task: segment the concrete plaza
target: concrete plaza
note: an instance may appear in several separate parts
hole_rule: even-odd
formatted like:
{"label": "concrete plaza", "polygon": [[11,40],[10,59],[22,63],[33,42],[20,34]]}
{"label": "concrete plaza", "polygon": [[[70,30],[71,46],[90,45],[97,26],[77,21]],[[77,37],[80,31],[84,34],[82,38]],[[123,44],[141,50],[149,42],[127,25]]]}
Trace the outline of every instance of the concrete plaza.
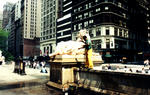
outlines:
{"label": "concrete plaza", "polygon": [[20,75],[16,73],[12,72],[14,71],[14,64],[10,64],[8,65],[0,65],[0,84],[6,84],[20,82],[29,81],[39,79],[49,79],[49,68],[47,66],[46,68],[48,72],[48,73],[40,73],[40,70],[42,69],[35,69],[27,67],[25,69],[26,75]]}

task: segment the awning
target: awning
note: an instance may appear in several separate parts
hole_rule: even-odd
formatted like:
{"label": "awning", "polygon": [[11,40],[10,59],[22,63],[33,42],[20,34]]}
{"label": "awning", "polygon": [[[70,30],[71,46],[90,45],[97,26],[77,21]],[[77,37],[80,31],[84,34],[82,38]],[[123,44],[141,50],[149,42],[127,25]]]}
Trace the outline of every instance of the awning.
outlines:
{"label": "awning", "polygon": [[108,54],[106,54],[105,57],[112,57],[112,55]]}

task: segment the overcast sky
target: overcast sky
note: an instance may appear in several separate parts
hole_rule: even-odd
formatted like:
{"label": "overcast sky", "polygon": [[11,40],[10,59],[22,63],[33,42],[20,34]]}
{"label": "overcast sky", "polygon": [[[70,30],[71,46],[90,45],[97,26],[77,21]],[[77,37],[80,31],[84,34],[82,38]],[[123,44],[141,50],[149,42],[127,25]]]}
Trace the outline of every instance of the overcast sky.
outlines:
{"label": "overcast sky", "polygon": [[0,12],[4,11],[3,10],[3,5],[7,3],[6,2],[16,3],[16,2],[20,0],[0,0]]}

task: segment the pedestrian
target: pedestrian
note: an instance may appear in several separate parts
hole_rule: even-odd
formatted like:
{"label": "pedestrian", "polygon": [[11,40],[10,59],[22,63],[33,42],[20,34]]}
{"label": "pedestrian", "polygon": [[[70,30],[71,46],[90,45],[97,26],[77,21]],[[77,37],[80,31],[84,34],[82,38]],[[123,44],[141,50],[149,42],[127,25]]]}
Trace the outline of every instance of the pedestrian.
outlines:
{"label": "pedestrian", "polygon": [[108,65],[107,65],[103,68],[106,70],[108,70]]}
{"label": "pedestrian", "polygon": [[149,60],[148,59],[144,61],[144,65],[147,66],[149,65]]}
{"label": "pedestrian", "polygon": [[141,72],[144,73],[145,73],[145,71],[143,67]]}
{"label": "pedestrian", "polygon": [[48,73],[44,65],[41,70],[41,73]]}
{"label": "pedestrian", "polygon": [[149,66],[148,73],[149,75],[150,73],[150,68]]}
{"label": "pedestrian", "polygon": [[42,67],[44,66],[44,62],[42,61],[40,64],[41,68]]}
{"label": "pedestrian", "polygon": [[111,69],[111,67],[109,63],[108,68],[110,71]]}
{"label": "pedestrian", "polygon": [[128,70],[127,66],[124,66],[124,71],[127,72]]}
{"label": "pedestrian", "polygon": [[117,72],[118,71],[120,70],[118,65],[116,68]]}
{"label": "pedestrian", "polygon": [[129,71],[132,72],[134,71],[130,68]]}
{"label": "pedestrian", "polygon": [[39,62],[37,62],[36,67],[38,70],[40,67]]}
{"label": "pedestrian", "polygon": [[34,61],[33,66],[34,70],[36,67],[36,62]]}

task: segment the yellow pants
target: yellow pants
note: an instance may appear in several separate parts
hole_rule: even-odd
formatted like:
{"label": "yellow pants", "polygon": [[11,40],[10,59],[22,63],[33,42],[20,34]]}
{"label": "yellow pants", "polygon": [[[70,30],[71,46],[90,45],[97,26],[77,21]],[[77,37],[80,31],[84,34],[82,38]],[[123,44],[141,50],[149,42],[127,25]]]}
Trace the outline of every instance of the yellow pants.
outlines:
{"label": "yellow pants", "polygon": [[85,67],[92,68],[93,68],[93,62],[91,58],[92,56],[92,49],[88,49],[90,50],[86,50],[86,58]]}

